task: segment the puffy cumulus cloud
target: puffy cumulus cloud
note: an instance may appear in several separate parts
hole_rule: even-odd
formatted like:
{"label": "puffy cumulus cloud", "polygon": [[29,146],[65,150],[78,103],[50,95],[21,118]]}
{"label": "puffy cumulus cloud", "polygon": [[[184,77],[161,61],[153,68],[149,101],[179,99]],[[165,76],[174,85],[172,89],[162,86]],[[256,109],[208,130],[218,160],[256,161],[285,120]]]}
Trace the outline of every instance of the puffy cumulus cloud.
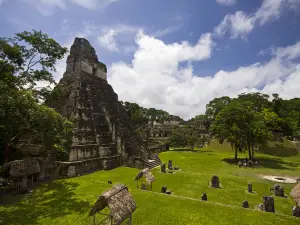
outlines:
{"label": "puffy cumulus cloud", "polygon": [[136,34],[141,30],[149,30],[151,36],[156,37],[156,38],[165,36],[170,34],[179,30],[181,26],[178,25],[160,29],[152,30],[151,33],[149,28],[142,27],[123,24],[116,24],[112,26],[106,27],[102,27],[89,24],[85,24],[87,29],[95,31],[93,32],[95,33],[100,30],[101,32],[97,39],[101,47],[105,49],[113,52],[124,53],[133,53],[136,49],[134,41]]}
{"label": "puffy cumulus cloud", "polygon": [[255,13],[247,14],[243,11],[239,11],[233,14],[227,14],[224,18],[222,22],[215,28],[215,33],[221,36],[228,33],[234,38],[243,37],[249,33],[254,29],[257,24],[263,25],[267,23],[275,20],[279,18],[282,13],[285,9],[292,10],[296,10],[300,5],[300,0],[264,0],[261,6]]}
{"label": "puffy cumulus cloud", "polygon": [[216,0],[216,2],[222,5],[231,6],[236,4],[236,0]]}
{"label": "puffy cumulus cloud", "polygon": [[[299,47],[300,42],[294,45],[275,49],[272,57],[267,63],[257,63],[236,69],[235,71],[227,71],[221,70],[211,76],[202,77],[194,71],[191,62],[205,60],[210,58],[213,45],[210,34],[205,34],[200,37],[198,43],[194,45],[184,42],[180,43],[166,44],[160,40],[140,32],[136,38],[136,43],[138,48],[134,54],[131,64],[126,64],[122,62],[114,63],[109,67],[108,76],[108,81],[113,87],[119,96],[120,100],[135,102],[145,107],[161,108],[171,113],[187,119],[205,111],[205,107],[208,102],[214,98],[226,95],[233,97],[242,92],[258,91],[260,89],[269,94],[278,93],[285,97],[295,97],[300,84],[300,66],[294,61],[300,53]],[[187,62],[185,66],[181,67],[183,62]]]}

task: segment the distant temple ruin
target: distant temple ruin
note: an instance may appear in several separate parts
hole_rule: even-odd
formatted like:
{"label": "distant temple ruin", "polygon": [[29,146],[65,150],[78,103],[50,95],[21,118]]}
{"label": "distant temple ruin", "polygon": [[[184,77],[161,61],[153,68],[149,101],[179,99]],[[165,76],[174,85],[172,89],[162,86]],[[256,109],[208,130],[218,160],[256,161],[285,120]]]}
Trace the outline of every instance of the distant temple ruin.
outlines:
{"label": "distant temple ruin", "polygon": [[95,50],[85,38],[76,38],[71,48],[67,61],[66,71],[56,88],[60,88],[61,94],[59,101],[49,105],[69,119],[75,124],[75,130],[69,155],[69,161],[62,163],[62,174],[69,176],[76,176],[102,169],[112,169],[122,165],[143,168],[144,164],[148,159],[147,150],[140,136],[135,133],[130,120],[124,108],[118,100],[118,96],[107,82],[107,70],[106,65],[98,61]]}

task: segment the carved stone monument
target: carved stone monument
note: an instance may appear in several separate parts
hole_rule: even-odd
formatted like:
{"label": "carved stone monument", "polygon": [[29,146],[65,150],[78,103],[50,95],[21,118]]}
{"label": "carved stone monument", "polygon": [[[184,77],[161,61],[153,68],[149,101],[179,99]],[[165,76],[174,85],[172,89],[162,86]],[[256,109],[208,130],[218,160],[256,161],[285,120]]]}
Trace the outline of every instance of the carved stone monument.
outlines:
{"label": "carved stone monument", "polygon": [[211,180],[211,186],[214,188],[220,188],[220,186],[219,183],[220,185],[219,178],[219,177],[215,175],[214,175]]}
{"label": "carved stone monument", "polygon": [[248,201],[243,201],[242,206],[244,208],[249,208],[249,204]]}
{"label": "carved stone monument", "polygon": [[148,155],[146,147],[142,139],[134,130],[133,125],[121,103],[118,101],[118,97],[111,86],[107,81],[107,69],[104,63],[99,62],[95,50],[85,38],[75,38],[68,57],[66,71],[59,83],[53,91],[60,91],[60,98],[56,101],[49,101],[47,104],[75,123],[75,128],[72,140],[72,145],[69,151],[69,157],[68,162],[62,163],[62,174],[68,176],[78,176],[95,171],[112,169],[123,165],[133,167],[144,168],[144,162],[148,160]]}
{"label": "carved stone monument", "polygon": [[248,183],[248,192],[251,193],[252,193],[252,184],[250,183]]}
{"label": "carved stone monument", "polygon": [[166,185],[165,187],[164,185],[161,189],[161,193],[166,193],[167,189]]}
{"label": "carved stone monument", "polygon": [[204,192],[201,198],[201,200],[206,201],[208,200],[206,192],[205,194]]}
{"label": "carved stone monument", "polygon": [[161,167],[161,172],[166,173],[166,164],[162,164]]}
{"label": "carved stone monument", "polygon": [[284,197],[284,188],[281,186],[277,184],[274,186],[274,192],[275,196]]}
{"label": "carved stone monument", "polygon": [[263,203],[263,207],[264,211],[268,212],[272,212],[275,213],[275,210],[274,201],[273,197],[268,196],[264,196],[262,197]]}
{"label": "carved stone monument", "polygon": [[168,169],[171,170],[173,169],[172,164],[172,160],[169,160],[168,163]]}
{"label": "carved stone monument", "polygon": [[300,207],[296,206],[293,207],[292,215],[296,217],[300,217]]}

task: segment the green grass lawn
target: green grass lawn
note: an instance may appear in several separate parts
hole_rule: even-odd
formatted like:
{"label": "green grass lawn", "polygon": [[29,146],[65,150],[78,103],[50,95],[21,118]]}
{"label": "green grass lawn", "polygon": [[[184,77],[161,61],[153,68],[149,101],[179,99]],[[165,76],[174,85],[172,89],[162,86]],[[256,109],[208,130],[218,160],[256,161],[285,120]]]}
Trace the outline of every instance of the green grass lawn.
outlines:
{"label": "green grass lawn", "polygon": [[[91,224],[91,219],[87,215],[90,208],[101,193],[111,187],[106,181],[111,180],[115,183],[121,182],[129,186],[129,189],[137,203],[137,208],[133,216],[133,224],[141,225],[146,224],[253,224],[300,224],[300,218],[291,217],[293,201],[289,194],[294,185],[284,183],[286,198],[275,197],[275,214],[262,212],[255,210],[255,206],[259,204],[263,195],[270,195],[269,190],[275,183],[257,178],[258,174],[286,175],[300,177],[300,156],[296,155],[284,157],[278,157],[266,154],[256,153],[261,167],[252,169],[240,168],[229,164],[222,160],[232,155],[231,150],[221,146],[217,150],[210,148],[206,148],[194,151],[184,151],[176,149],[160,154],[162,161],[166,162],[171,158],[174,164],[182,169],[174,174],[163,174],[158,167],[152,170],[156,180],[153,184],[153,192],[149,192],[138,190],[133,180],[138,173],[137,169],[121,167],[110,171],[102,171],[76,178],[57,180],[53,182],[43,183],[31,193],[24,196],[4,198],[4,204],[0,206],[0,224],[46,224],[64,225],[83,224]],[[218,175],[223,188],[219,189],[208,188],[208,182],[213,174]],[[159,194],[161,187],[165,185],[172,191],[172,196]],[[250,195],[247,191],[247,182],[252,182],[254,193]],[[248,200],[251,209],[244,209],[240,206],[244,200]],[[208,194],[208,202],[199,201],[203,192]]]}

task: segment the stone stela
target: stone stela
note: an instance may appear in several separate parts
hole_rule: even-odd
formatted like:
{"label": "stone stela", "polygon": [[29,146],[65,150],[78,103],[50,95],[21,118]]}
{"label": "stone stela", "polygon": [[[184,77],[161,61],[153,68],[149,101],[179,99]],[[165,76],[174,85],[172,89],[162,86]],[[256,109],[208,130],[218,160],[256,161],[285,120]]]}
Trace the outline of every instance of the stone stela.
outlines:
{"label": "stone stela", "polygon": [[300,207],[296,206],[294,206],[292,210],[292,215],[296,217],[300,217]]}
{"label": "stone stela", "polygon": [[216,188],[220,188],[220,186],[219,177],[215,175],[214,175],[211,180],[211,187]]}
{"label": "stone stela", "polygon": [[250,182],[248,185],[248,192],[251,193],[252,193],[253,189],[252,191],[252,184]]}
{"label": "stone stela", "polygon": [[244,208],[249,208],[249,204],[248,201],[243,201],[242,206]]}
{"label": "stone stela", "polygon": [[267,212],[271,212],[275,213],[275,208],[274,201],[273,197],[265,196],[262,197],[263,203],[263,210]]}
{"label": "stone stela", "polygon": [[166,173],[166,164],[162,164],[161,167],[161,172]]}
{"label": "stone stela", "polygon": [[274,192],[275,196],[282,197],[284,197],[284,188],[281,186],[277,184],[274,186]]}
{"label": "stone stela", "polygon": [[204,192],[201,198],[201,200],[206,201],[208,200],[207,194],[205,193]]}
{"label": "stone stela", "polygon": [[171,170],[173,169],[172,162],[172,160],[169,160],[168,163],[168,169]]}

